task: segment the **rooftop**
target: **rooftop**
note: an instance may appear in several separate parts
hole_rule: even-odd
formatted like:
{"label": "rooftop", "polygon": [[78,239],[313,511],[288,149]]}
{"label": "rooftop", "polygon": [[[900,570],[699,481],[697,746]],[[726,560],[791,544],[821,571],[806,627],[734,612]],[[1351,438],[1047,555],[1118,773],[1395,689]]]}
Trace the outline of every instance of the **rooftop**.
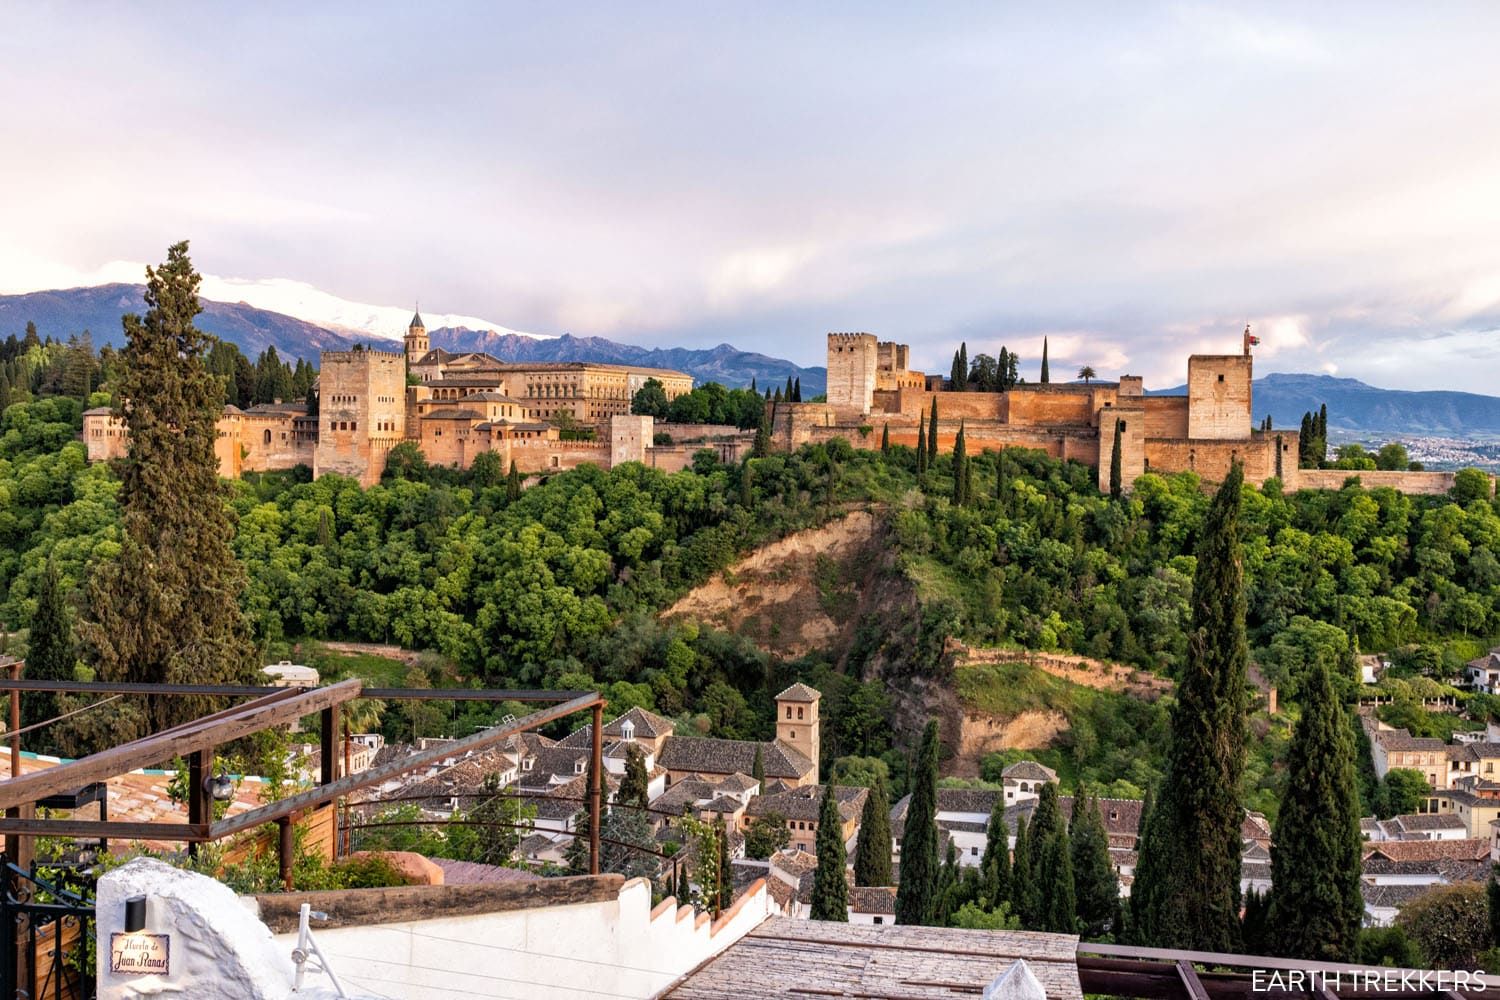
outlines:
{"label": "rooftop", "polygon": [[825,997],[897,997],[913,1000],[975,997],[1018,959],[1024,959],[1051,1000],[1082,1000],[1075,955],[1077,936],[1010,931],[979,931],[894,925],[871,926],[771,917],[664,995],[671,1000],[720,1000],[728,996],[749,1000],[797,995]]}
{"label": "rooftop", "polygon": [[809,703],[818,701],[821,697],[821,693],[805,684],[799,682],[791,685],[778,694],[775,700],[782,701],[802,702]]}
{"label": "rooftop", "polygon": [[753,773],[757,747],[762,751],[763,772],[767,778],[800,778],[813,770],[814,764],[792,747],[778,741],[761,742],[674,736],[665,743],[657,760],[669,770],[716,774]]}

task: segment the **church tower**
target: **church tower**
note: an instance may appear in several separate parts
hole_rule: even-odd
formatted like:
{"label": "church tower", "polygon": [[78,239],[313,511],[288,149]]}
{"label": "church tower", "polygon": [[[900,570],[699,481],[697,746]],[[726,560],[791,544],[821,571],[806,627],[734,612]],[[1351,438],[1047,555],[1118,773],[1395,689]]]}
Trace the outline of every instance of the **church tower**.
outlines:
{"label": "church tower", "polygon": [[795,683],[776,696],[777,713],[776,718],[776,739],[796,750],[812,762],[816,779],[820,748],[819,702],[822,693],[802,683]]}
{"label": "church tower", "polygon": [[421,360],[430,350],[430,342],[422,319],[418,310],[414,314],[405,336],[405,349],[408,368],[413,364]]}

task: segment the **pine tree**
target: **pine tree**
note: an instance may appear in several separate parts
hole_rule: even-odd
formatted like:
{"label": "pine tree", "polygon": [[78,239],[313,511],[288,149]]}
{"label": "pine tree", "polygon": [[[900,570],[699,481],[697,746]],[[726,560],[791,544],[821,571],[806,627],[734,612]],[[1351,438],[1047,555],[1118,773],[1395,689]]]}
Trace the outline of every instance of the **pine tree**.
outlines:
{"label": "pine tree", "polygon": [[758,794],[764,794],[765,773],[762,746],[757,743],[755,751],[752,768],[752,778],[756,781],[758,788]]}
{"label": "pine tree", "polygon": [[889,425],[887,421],[883,426],[881,445],[881,451],[883,455],[888,455],[890,451]]}
{"label": "pine tree", "polygon": [[1040,907],[1040,889],[1036,882],[1033,861],[1032,839],[1027,818],[1023,815],[1017,821],[1016,841],[1011,872],[1010,896],[1011,910],[1021,921],[1023,927],[1036,929],[1036,915]]}
{"label": "pine tree", "polygon": [[925,414],[919,417],[919,431],[917,445],[917,475],[920,477],[924,475],[927,469],[926,432],[926,419]]}
{"label": "pine tree", "polygon": [[1050,377],[1048,355],[1048,341],[1044,336],[1044,343],[1040,374],[1040,382],[1047,385],[1050,381]]}
{"label": "pine tree", "polygon": [[854,869],[855,885],[860,886],[889,886],[892,881],[892,842],[889,819],[889,804],[884,780],[879,778],[868,792],[863,809],[857,843]]}
{"label": "pine tree", "polygon": [[982,893],[986,908],[992,909],[1009,900],[1010,886],[1010,857],[1009,832],[1004,816],[1004,793],[998,793],[989,818],[986,834],[986,845],[981,859]]}
{"label": "pine tree", "polygon": [[967,484],[967,461],[964,423],[961,419],[960,429],[956,437],[953,458],[953,468],[954,482],[952,499],[955,506],[963,506],[967,501],[965,488]]}
{"label": "pine tree", "polygon": [[1058,829],[1048,839],[1041,866],[1044,904],[1043,903],[1042,929],[1056,933],[1074,933],[1076,928],[1076,893],[1068,834],[1065,829]]}
{"label": "pine tree", "polygon": [[1110,495],[1113,500],[1119,500],[1122,495],[1123,484],[1122,459],[1122,422],[1117,418],[1114,423],[1113,441],[1111,453],[1111,467],[1109,481],[1109,487]]}
{"label": "pine tree", "polygon": [[1119,903],[1119,883],[1109,855],[1109,843],[1098,801],[1081,786],[1074,800],[1069,832],[1078,921],[1081,933],[1090,938],[1097,938],[1111,932],[1117,919]]}
{"label": "pine tree", "polygon": [[[147,271],[146,315],[122,318],[126,338],[119,392],[131,447],[120,471],[121,545],[118,559],[95,570],[88,591],[92,619],[81,630],[90,646],[99,679],[120,682],[251,684],[257,672],[258,653],[238,600],[246,585],[244,570],[230,547],[233,525],[215,451],[224,386],[203,364],[212,340],[193,326],[199,281],[184,242],[170,247],[166,264]],[[192,696],[151,699],[147,707],[150,729],[160,730],[209,713],[221,706],[220,700]],[[113,735],[121,741],[142,735],[139,715],[123,713]]]}
{"label": "pine tree", "polygon": [[938,723],[933,719],[925,727],[912,782],[912,790],[903,831],[901,871],[895,907],[897,923],[911,925],[929,925],[934,914],[936,883],[938,872],[938,833],[935,820],[938,761]]}
{"label": "pine tree", "polygon": [[[25,660],[24,678],[35,680],[74,680],[75,647],[63,579],[54,558],[48,558],[42,569],[38,583],[36,611],[30,622],[29,646]],[[34,725],[57,715],[58,696],[50,692],[35,691],[25,693],[21,700],[23,726]],[[52,749],[48,729],[43,729],[28,737],[26,745],[34,749]]]}
{"label": "pine tree", "polygon": [[1361,854],[1360,813],[1349,722],[1334,692],[1327,663],[1317,661],[1302,689],[1302,712],[1288,750],[1288,778],[1277,821],[1271,854],[1272,891],[1269,922],[1275,953],[1288,957],[1335,962],[1353,961],[1357,956],[1357,941],[1364,913],[1361,891]]}
{"label": "pine tree", "polygon": [[10,405],[12,393],[10,379],[6,376],[0,375],[0,415]]}
{"label": "pine tree", "polygon": [[935,462],[938,443],[938,407],[936,394],[932,400],[930,417],[928,423],[928,461],[929,467]]}
{"label": "pine tree", "polygon": [[1208,510],[1197,549],[1187,661],[1178,687],[1161,790],[1141,839],[1140,864],[1131,894],[1140,920],[1135,930],[1145,941],[1161,947],[1233,953],[1238,947],[1242,808],[1238,797],[1245,758],[1247,691],[1246,602],[1239,528],[1244,470],[1236,461]]}
{"label": "pine tree", "polygon": [[509,469],[506,482],[506,497],[509,502],[513,502],[519,499],[522,491],[522,479],[518,471],[516,461],[512,459]]}
{"label": "pine tree", "polygon": [[831,782],[825,788],[821,804],[816,839],[817,866],[814,875],[810,919],[848,922],[848,887],[846,869],[846,854],[842,831],[842,824],[836,798],[836,787]]}

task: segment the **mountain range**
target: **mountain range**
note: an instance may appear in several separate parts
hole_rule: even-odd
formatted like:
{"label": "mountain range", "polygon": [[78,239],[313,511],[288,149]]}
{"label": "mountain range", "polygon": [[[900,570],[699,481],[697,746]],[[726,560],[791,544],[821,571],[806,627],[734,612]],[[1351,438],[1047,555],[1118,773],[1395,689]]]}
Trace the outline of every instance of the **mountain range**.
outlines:
{"label": "mountain range", "polygon": [[[1412,391],[1381,389],[1351,378],[1304,374],[1270,374],[1253,382],[1254,416],[1257,423],[1268,413],[1277,427],[1297,428],[1303,413],[1328,405],[1330,429],[1352,434],[1464,437],[1500,437],[1500,398],[1456,391]],[[805,399],[825,392],[826,371],[722,344],[709,349],[647,348],[596,337],[559,336],[544,339],[508,331],[448,326],[428,331],[433,346],[457,352],[482,351],[508,362],[555,361],[589,361],[668,368],[686,372],[701,382],[716,381],[731,387],[748,386],[753,378],[761,388],[784,384],[788,378],[800,379]],[[0,337],[23,334],[27,321],[35,322],[41,335],[62,339],[88,329],[97,345],[122,345],[121,315],[145,310],[143,285],[117,284],[0,296]],[[335,329],[243,302],[232,303],[204,299],[199,327],[236,345],[253,359],[271,345],[285,358],[304,358],[316,364],[320,350],[348,350],[357,343],[399,349],[399,339],[346,328]],[[1184,385],[1151,393],[1183,394]]]}

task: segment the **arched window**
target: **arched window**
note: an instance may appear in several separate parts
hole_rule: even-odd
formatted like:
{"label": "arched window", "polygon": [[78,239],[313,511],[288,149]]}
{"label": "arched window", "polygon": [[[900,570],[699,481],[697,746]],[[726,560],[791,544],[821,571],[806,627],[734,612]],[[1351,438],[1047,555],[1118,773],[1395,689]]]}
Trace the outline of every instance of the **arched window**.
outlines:
{"label": "arched window", "polygon": [[263,440],[265,445],[270,445],[272,440],[272,432],[268,429],[264,431]]}

